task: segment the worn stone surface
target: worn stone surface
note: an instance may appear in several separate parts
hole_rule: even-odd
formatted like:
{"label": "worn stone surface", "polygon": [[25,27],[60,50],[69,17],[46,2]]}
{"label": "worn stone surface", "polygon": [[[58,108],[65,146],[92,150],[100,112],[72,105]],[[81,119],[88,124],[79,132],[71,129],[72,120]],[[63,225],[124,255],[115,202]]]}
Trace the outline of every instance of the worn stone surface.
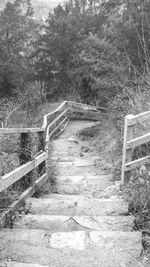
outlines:
{"label": "worn stone surface", "polygon": [[4,230],[0,231],[0,241],[1,239],[0,246],[0,252],[4,248],[9,244],[14,245],[12,244],[19,243],[24,243],[29,245],[40,246],[48,246],[48,241],[46,237],[45,232],[44,230],[38,230],[20,229],[2,229]]}
{"label": "worn stone surface", "polygon": [[51,238],[50,239],[50,247],[55,248],[66,248],[66,247],[71,249],[84,250],[85,248],[85,244],[86,232],[81,231],[76,232],[77,231],[73,232],[69,232],[69,233],[64,232],[60,233],[56,233],[52,234]]}
{"label": "worn stone surface", "polygon": [[[62,168],[57,168],[60,166],[56,166],[56,169],[57,175],[64,176],[64,175],[69,176],[76,176],[76,175],[78,176],[88,174],[94,175],[98,175],[99,174],[99,170],[94,166],[78,167],[73,165],[73,166],[64,167]],[[104,173],[103,171],[102,174]]]}
{"label": "worn stone surface", "polygon": [[59,176],[56,178],[57,184],[80,184],[80,182],[81,182],[86,178],[83,176]]}
{"label": "worn stone surface", "polygon": [[[108,232],[93,231],[88,234],[84,231],[67,233],[57,233],[50,235],[46,231],[44,237],[44,244],[43,241],[43,236],[41,242],[39,239],[39,245],[33,238],[34,242],[32,240],[32,236],[33,230],[29,230],[28,235],[31,236],[23,240],[16,240],[15,235],[17,235],[17,231],[14,229],[15,234],[12,236],[8,231],[8,236],[3,243],[3,250],[1,244],[1,259],[10,260],[14,260],[29,263],[35,263],[43,265],[54,266],[63,266],[67,267],[72,266],[93,267],[93,266],[97,267],[101,266],[108,267],[119,267],[121,263],[131,267],[136,266],[139,257],[142,251],[142,247],[141,243],[142,237],[141,233],[133,232]],[[41,231],[37,230],[37,237]]]}
{"label": "worn stone surface", "polygon": [[17,228],[35,229],[39,229],[50,230],[51,232],[68,231],[74,230],[73,226],[70,221],[70,217],[68,216],[59,216],[51,215],[53,216],[47,215],[41,215],[37,214],[33,215],[34,214],[30,214],[26,215],[23,215],[15,220],[14,223],[14,227]]}
{"label": "worn stone surface", "polygon": [[95,198],[89,199],[84,198],[80,200],[79,199],[76,211],[77,216],[78,215],[115,215],[119,215],[128,214],[128,203],[118,199],[113,200],[107,199],[93,199]]}
{"label": "worn stone surface", "polygon": [[62,194],[80,194],[85,195],[90,194],[95,197],[100,195],[100,192],[103,192],[107,187],[112,185],[112,175],[92,175],[85,173],[87,174],[81,175],[71,176],[67,175],[63,176],[59,175],[55,178],[56,188],[57,186],[57,193]]}
{"label": "worn stone surface", "polygon": [[91,159],[89,160],[81,159],[78,159],[74,160],[74,166],[77,167],[92,166],[96,165],[95,160]]}
{"label": "worn stone surface", "polygon": [[[42,199],[52,199],[65,201],[69,200],[70,201],[78,201],[84,197],[80,195],[73,195],[59,194],[51,193],[53,194],[46,194],[42,196]],[[91,198],[90,196],[89,198]]]}
{"label": "worn stone surface", "polygon": [[29,229],[41,229],[48,230],[51,232],[57,232],[85,230],[89,229],[92,230],[98,230],[105,231],[109,230],[114,231],[132,231],[134,224],[134,217],[132,216],[76,216],[72,217],[68,216],[42,215],[37,214],[33,215],[34,214],[29,214],[27,215],[21,215],[23,216],[17,218],[14,222],[14,228]]}
{"label": "worn stone surface", "polygon": [[76,211],[77,202],[74,200],[67,200],[49,199],[42,199],[30,198],[32,199],[28,199],[26,203],[26,208],[33,214],[39,214],[56,215],[75,215]]}
{"label": "worn stone surface", "polygon": [[87,190],[87,186],[88,186],[87,182],[84,176],[58,176],[56,180],[57,192],[57,193],[66,194],[80,194],[85,191]]}
{"label": "worn stone surface", "polygon": [[45,265],[44,266],[42,265],[29,263],[27,264],[28,263],[14,262],[5,262],[7,261],[3,262],[0,261],[0,267],[49,267]]}
{"label": "worn stone surface", "polygon": [[76,200],[74,198],[72,199],[65,200],[65,198],[60,200],[61,199],[38,199],[34,198],[28,199],[26,203],[26,207],[29,211],[30,212],[34,214],[65,215],[75,216],[76,215],[120,215],[127,214],[128,212],[128,203],[125,202],[119,199],[113,199],[115,200],[107,199],[97,199],[85,197],[83,197]]}
{"label": "worn stone surface", "polygon": [[73,162],[71,161],[67,161],[69,162],[66,161],[64,162],[60,162],[56,163],[59,165],[57,166],[63,168],[64,167],[68,167],[73,165]]}
{"label": "worn stone surface", "polygon": [[107,231],[132,231],[134,224],[134,217],[132,216],[75,216],[74,219],[77,223],[89,229],[96,230]]}

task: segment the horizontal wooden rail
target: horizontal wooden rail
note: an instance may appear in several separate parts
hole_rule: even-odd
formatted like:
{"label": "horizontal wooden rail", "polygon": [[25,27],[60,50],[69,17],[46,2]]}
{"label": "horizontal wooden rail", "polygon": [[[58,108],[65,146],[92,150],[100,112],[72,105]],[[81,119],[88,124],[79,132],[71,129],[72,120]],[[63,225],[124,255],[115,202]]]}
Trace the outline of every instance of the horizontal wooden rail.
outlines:
{"label": "horizontal wooden rail", "polygon": [[59,122],[61,123],[51,132],[50,133],[48,139],[48,140],[54,135],[56,131],[60,129],[61,127],[68,119],[66,116],[62,121],[63,122]]}
{"label": "horizontal wooden rail", "polygon": [[126,145],[127,149],[133,148],[140,145],[144,144],[150,141],[150,133],[148,133],[148,134],[135,138],[130,141],[127,142],[127,147]]}
{"label": "horizontal wooden rail", "polygon": [[63,117],[67,114],[68,110],[69,109],[65,109],[54,121],[53,119],[53,122],[48,125],[48,130],[50,130],[50,128],[51,128]]}
{"label": "horizontal wooden rail", "polygon": [[[48,151],[48,144],[49,140],[54,134],[59,133],[63,131],[67,125],[73,114],[73,119],[76,113],[77,118],[82,119],[81,113],[84,117],[84,119],[88,119],[99,120],[99,112],[97,107],[92,106],[84,104],[68,101],[64,101],[57,109],[45,115],[44,116],[43,123],[42,127],[30,128],[0,128],[0,134],[21,134],[20,143],[20,153],[19,155],[20,163],[25,162],[24,164],[7,174],[6,174],[0,178],[0,193],[6,189],[11,186],[22,178],[29,173],[38,179],[35,181],[32,180],[31,185],[19,198],[19,199],[9,206],[7,210],[1,214],[0,219],[0,227],[4,227],[11,217],[14,211],[16,211],[24,202],[27,198],[31,196],[47,181],[48,177],[47,169]],[[41,153],[33,159],[32,158],[30,149],[31,145],[30,133],[37,133],[38,139],[38,153]],[[46,172],[39,178],[37,178],[44,172]]]}
{"label": "horizontal wooden rail", "polygon": [[[88,114],[92,115],[94,121],[96,119],[96,115],[97,113],[99,117],[99,111],[97,111],[97,107],[92,106],[84,104],[72,102],[70,101],[65,101],[55,110],[45,115],[44,118],[43,126],[40,128],[1,128],[0,131],[1,134],[20,133],[21,135],[22,144],[21,147],[21,151],[25,151],[29,149],[28,148],[27,144],[29,141],[29,133],[33,133],[37,132],[38,133],[39,141],[41,144],[39,145],[39,149],[45,150],[47,151],[48,147],[47,144],[50,137],[52,137],[57,130],[60,130],[64,123],[66,123],[71,116],[72,112],[76,113],[81,112],[85,115]],[[0,178],[0,192],[1,192],[6,189],[24,176],[42,163],[46,161],[48,156],[46,152],[43,152],[42,154],[38,156],[33,160],[31,160],[14,170]],[[50,118],[52,117],[53,121],[48,124],[48,119]],[[24,156],[24,152],[21,152],[21,161]],[[88,119],[90,118],[87,115]]]}
{"label": "horizontal wooden rail", "polygon": [[2,214],[0,216],[0,228],[2,228],[6,226],[9,223],[14,212],[18,210],[23,204],[24,206],[25,201],[30,197],[38,190],[43,186],[48,179],[48,175],[46,173],[44,174],[34,182],[32,186],[31,186],[20,195],[18,199],[9,206],[6,211],[2,212]]}
{"label": "horizontal wooden rail", "polygon": [[27,133],[35,133],[42,132],[45,130],[42,128],[0,128],[0,134],[12,134]]}
{"label": "horizontal wooden rail", "polygon": [[44,161],[46,160],[48,156],[46,152],[43,152],[42,154],[38,156],[33,160],[19,167],[5,175],[0,178],[0,192],[4,191],[6,189],[17,181],[30,172],[38,166]]}
{"label": "horizontal wooden rail", "polygon": [[28,128],[21,127],[19,128],[0,128],[0,134],[10,134],[17,133],[15,134],[24,133],[33,133],[44,132],[46,129],[48,125],[48,119],[56,115],[60,112],[63,112],[64,109],[68,109],[71,108],[76,110],[74,111],[80,110],[81,112],[84,111],[89,111],[98,112],[98,108],[97,107],[85,104],[68,101],[64,101],[57,109],[45,115],[44,115],[43,119],[43,123],[42,127]]}
{"label": "horizontal wooden rail", "polygon": [[142,120],[145,119],[143,120],[150,119],[150,111],[146,111],[148,112],[144,112],[134,116],[135,115],[130,115],[130,119],[129,120],[128,125],[134,125],[139,122],[140,122],[144,121]]}
{"label": "horizontal wooden rail", "polygon": [[47,122],[48,118],[57,113],[61,111],[62,109],[63,111],[64,106],[65,108],[68,102],[66,101],[64,101],[57,109],[45,115],[44,114],[44,119],[42,127],[44,130],[47,126]]}
{"label": "horizontal wooden rail", "polygon": [[137,123],[142,122],[143,119],[150,119],[150,111],[148,111],[135,116],[133,115],[127,115],[125,118],[124,134],[123,151],[122,165],[122,169],[121,180],[123,185],[125,181],[124,182],[125,172],[126,172],[131,170],[150,160],[150,156],[148,155],[145,157],[137,159],[133,161],[132,159],[132,155],[134,148],[146,143],[150,142],[150,133],[148,133],[142,136],[134,138],[134,128]]}
{"label": "horizontal wooden rail", "polygon": [[69,106],[73,108],[73,107],[76,108],[80,108],[84,110],[86,110],[97,111],[97,107],[85,104],[73,102],[70,101],[68,102]]}
{"label": "horizontal wooden rail", "polygon": [[150,158],[150,156],[146,156],[142,158],[140,158],[138,159],[130,162],[126,164],[125,165],[125,171],[130,171],[139,166],[142,164],[146,163]]}

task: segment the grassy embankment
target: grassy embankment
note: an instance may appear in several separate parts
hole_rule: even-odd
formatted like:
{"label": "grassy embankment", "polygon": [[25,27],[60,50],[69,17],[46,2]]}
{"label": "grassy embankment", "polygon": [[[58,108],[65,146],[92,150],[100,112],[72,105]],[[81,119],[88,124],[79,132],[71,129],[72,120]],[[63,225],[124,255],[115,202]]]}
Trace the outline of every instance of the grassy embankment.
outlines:
{"label": "grassy embankment", "polygon": [[[149,90],[139,89],[135,90],[129,89],[131,90],[125,89],[123,94],[117,96],[108,106],[108,110],[107,114],[102,119],[101,124],[94,129],[91,128],[87,133],[82,133],[82,137],[86,134],[91,140],[91,146],[100,153],[102,159],[100,164],[102,168],[109,172],[113,173],[113,177],[114,181],[120,180],[121,174],[122,153],[123,143],[124,119],[127,114],[131,114],[135,115],[140,113],[146,111],[150,110],[150,94]],[[126,174],[126,181],[128,181],[125,186],[121,187],[121,191],[123,196],[129,201],[129,212],[136,217],[135,224],[135,230],[142,231],[143,235],[143,243],[145,251],[144,256],[144,266],[149,266],[150,262],[150,192],[150,163],[148,160],[145,164],[140,166],[131,172]],[[150,119],[145,119],[135,127],[134,131],[135,137],[137,137],[150,132]],[[145,156],[150,154],[150,143],[149,143],[136,147],[133,151],[132,156],[132,160]]]}

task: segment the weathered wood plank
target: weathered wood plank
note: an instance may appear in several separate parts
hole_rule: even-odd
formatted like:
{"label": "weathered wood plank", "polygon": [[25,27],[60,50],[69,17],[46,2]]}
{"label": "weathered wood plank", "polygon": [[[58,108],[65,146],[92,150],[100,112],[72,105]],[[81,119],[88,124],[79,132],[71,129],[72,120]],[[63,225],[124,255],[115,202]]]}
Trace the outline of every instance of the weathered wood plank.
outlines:
{"label": "weathered wood plank", "polygon": [[133,114],[129,121],[129,125],[133,125],[137,123],[138,122],[140,122],[144,120],[142,119],[146,120],[144,119],[150,119],[150,111],[146,111],[148,112],[144,112],[134,116]]}
{"label": "weathered wood plank", "polygon": [[141,158],[134,161],[130,162],[126,164],[125,165],[125,169],[123,170],[128,171],[129,171],[137,167],[146,162],[150,160],[150,156],[146,156],[146,157]]}
{"label": "weathered wood plank", "polygon": [[39,164],[40,164],[48,158],[48,154],[45,152],[43,152],[43,153],[36,157],[33,161],[35,165],[35,167],[39,166]]}
{"label": "weathered wood plank", "polygon": [[133,137],[133,125],[130,125],[129,127],[129,122],[132,117],[132,115],[129,115],[125,117],[124,133],[123,148],[122,166],[121,179],[121,183],[124,184],[125,167],[126,161],[129,162],[131,159],[132,154],[132,150],[128,150],[127,152],[127,141],[132,139]]}
{"label": "weathered wood plank", "polygon": [[68,118],[66,116],[61,123],[49,134],[49,139],[53,136],[58,129],[60,129],[60,128],[63,124],[64,123],[66,122]]}
{"label": "weathered wood plank", "polygon": [[32,196],[48,179],[48,175],[47,174],[43,174],[41,177],[34,182],[33,186],[30,187],[19,196],[18,200],[17,200],[10,205],[7,209],[7,210],[2,213],[0,217],[0,228],[2,228],[6,226],[8,224],[12,217],[15,211],[25,203],[25,200]]}
{"label": "weathered wood plank", "polygon": [[133,148],[142,144],[144,144],[150,141],[150,133],[147,134],[136,138],[135,138],[127,142],[127,149]]}
{"label": "weathered wood plank", "polygon": [[96,106],[89,105],[81,103],[74,102],[70,101],[68,101],[68,104],[72,107],[79,108],[80,107],[82,109],[88,110],[97,111],[97,110]]}
{"label": "weathered wood plank", "polygon": [[44,116],[44,121],[43,122],[42,129],[45,129],[47,126],[47,121],[48,117],[49,117],[60,111],[67,105],[68,101],[64,101],[57,109],[45,115]]}
{"label": "weathered wood plank", "polygon": [[48,157],[46,152],[43,153],[35,158],[35,159],[21,166],[7,174],[0,178],[0,192],[1,192],[6,189],[20,179],[35,168],[40,164],[48,158],[46,157]]}
{"label": "weathered wood plank", "polygon": [[77,119],[81,120],[80,119],[84,120],[88,120],[97,121],[101,119],[100,115],[102,114],[98,111],[96,112],[91,111],[79,110],[74,111],[76,110],[72,110],[71,115],[70,113],[70,118],[73,119]]}
{"label": "weathered wood plank", "polygon": [[[45,137],[45,132],[39,132],[38,135],[38,152],[46,150],[45,149],[45,141],[46,135]],[[44,171],[45,173],[45,161],[41,163],[38,167],[38,175],[40,176],[43,172]]]}
{"label": "weathered wood plank", "polygon": [[31,133],[42,132],[45,130],[42,128],[0,128],[0,134],[12,134],[27,133]]}
{"label": "weathered wood plank", "polygon": [[65,116],[68,111],[68,109],[66,109],[54,120],[53,121],[53,122],[48,125],[47,130],[47,136],[49,133],[50,128],[52,128],[61,118]]}
{"label": "weathered wood plank", "polygon": [[[44,120],[42,128],[4,128],[0,129],[0,133],[21,133],[23,137],[24,136],[25,136],[32,132],[38,132],[39,139],[41,143],[38,150],[42,149],[47,149],[48,145],[48,141],[49,139],[56,131],[58,129],[62,126],[62,124],[66,122],[68,118],[68,109],[66,109],[67,105],[69,107],[73,105],[78,109],[76,110],[72,112],[77,113],[78,110],[79,109],[81,113],[85,114],[89,114],[88,119],[90,119],[90,116],[93,116],[92,120],[97,118],[96,117],[96,113],[97,115],[99,114],[94,111],[97,111],[97,107],[91,106],[85,104],[77,103],[69,101],[64,101],[57,109],[52,112],[49,113],[44,116]],[[1,192],[30,172],[46,160],[48,156],[46,151],[33,160],[24,164],[16,169],[0,178],[0,192]],[[62,111],[59,116],[58,116],[48,125],[47,126],[47,121],[49,117],[61,111],[62,109]],[[64,120],[60,123],[59,122],[62,119]],[[51,131],[49,135],[49,132],[52,127]],[[74,115],[78,117],[78,114]],[[46,140],[43,139],[46,137]],[[54,130],[53,128],[54,126],[55,128]],[[58,123],[60,124],[57,126]]]}
{"label": "weathered wood plank", "polygon": [[81,110],[86,111],[98,111],[98,109],[104,109],[106,108],[102,108],[84,104],[75,102],[68,101],[64,101],[57,109],[45,115],[44,116],[43,120],[43,124],[41,128],[40,127],[34,128],[0,128],[0,134],[4,134],[19,133],[30,133],[41,132],[45,131],[45,130],[47,126],[47,121],[48,117],[50,117],[56,113],[57,113],[62,110],[64,109],[62,108],[69,106],[67,107],[78,108],[76,109],[81,108]]}

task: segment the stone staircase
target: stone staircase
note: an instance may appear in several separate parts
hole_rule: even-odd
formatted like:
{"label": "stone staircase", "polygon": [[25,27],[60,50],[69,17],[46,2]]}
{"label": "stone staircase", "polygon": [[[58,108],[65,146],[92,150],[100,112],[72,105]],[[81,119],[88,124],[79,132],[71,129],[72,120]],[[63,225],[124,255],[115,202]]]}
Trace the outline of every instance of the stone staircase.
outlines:
{"label": "stone staircase", "polygon": [[85,142],[77,139],[76,133],[80,130],[93,125],[93,123],[85,121],[73,121],[69,125],[65,132],[57,139],[53,140],[53,152],[52,159],[55,165],[55,177],[54,181],[56,190],[57,191],[39,198],[31,198],[26,201],[26,208],[27,214],[23,214],[17,217],[14,222],[13,229],[3,229],[0,233],[0,267],[35,267],[46,266],[55,267],[59,266],[70,267],[134,267],[141,266],[139,261],[142,250],[142,237],[140,232],[133,231],[134,223],[134,217],[128,214],[128,204],[121,197],[113,195],[106,199],[104,193],[107,188],[111,188],[113,184],[111,175],[99,170],[96,163],[101,160],[98,155],[94,154],[92,150],[85,153],[82,150],[83,145],[87,145],[86,140]]}

